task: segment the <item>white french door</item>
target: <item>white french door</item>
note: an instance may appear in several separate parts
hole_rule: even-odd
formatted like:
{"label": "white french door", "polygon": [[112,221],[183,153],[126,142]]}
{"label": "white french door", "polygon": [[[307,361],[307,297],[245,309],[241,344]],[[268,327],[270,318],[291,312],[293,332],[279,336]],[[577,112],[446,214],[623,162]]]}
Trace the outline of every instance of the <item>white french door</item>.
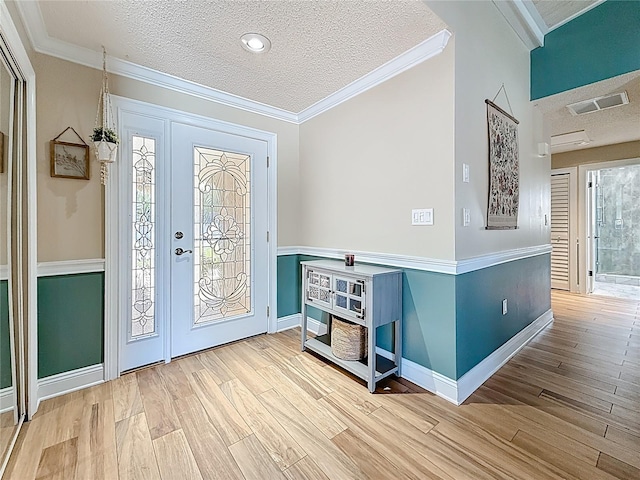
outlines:
{"label": "white french door", "polygon": [[174,357],[267,331],[268,280],[267,209],[267,142],[182,124],[172,124],[171,230],[172,234],[171,289],[171,353]]}
{"label": "white french door", "polygon": [[137,112],[119,111],[121,138],[120,160],[117,168],[119,204],[118,229],[118,321],[119,325],[118,372],[124,371],[236,340],[267,331],[270,278],[269,222],[268,141],[251,130],[194,117],[183,114],[161,117],[165,110],[158,107],[136,105]]}

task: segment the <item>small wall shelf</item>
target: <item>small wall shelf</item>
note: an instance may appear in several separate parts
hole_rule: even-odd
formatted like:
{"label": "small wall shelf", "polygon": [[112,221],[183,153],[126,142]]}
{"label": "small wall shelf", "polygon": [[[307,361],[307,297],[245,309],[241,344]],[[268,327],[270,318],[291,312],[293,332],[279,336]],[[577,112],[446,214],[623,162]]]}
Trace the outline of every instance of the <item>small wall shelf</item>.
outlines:
{"label": "small wall shelf", "polygon": [[[365,265],[346,267],[342,261],[319,260],[302,262],[302,321],[301,346],[303,351],[307,348],[324,357],[353,374],[367,381],[370,392],[374,392],[378,381],[394,373],[400,375],[401,344],[402,334],[401,328],[402,318],[402,270]],[[368,350],[367,357],[361,361],[353,361],[343,360],[333,355],[331,348],[331,314],[367,328]],[[379,326],[395,323],[394,361],[376,354],[376,331]],[[307,306],[312,306],[330,314],[327,334],[316,337],[308,337],[307,326]]]}

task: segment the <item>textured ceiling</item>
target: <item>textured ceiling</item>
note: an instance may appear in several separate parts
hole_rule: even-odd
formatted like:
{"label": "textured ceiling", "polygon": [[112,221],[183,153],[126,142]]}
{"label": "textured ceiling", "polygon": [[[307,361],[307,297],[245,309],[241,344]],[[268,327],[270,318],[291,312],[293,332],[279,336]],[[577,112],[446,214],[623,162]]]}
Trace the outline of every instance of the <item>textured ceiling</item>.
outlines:
{"label": "textured ceiling", "polygon": [[[545,122],[549,122],[551,135],[555,135],[577,131],[584,130],[591,141],[588,145],[560,147],[554,148],[554,153],[558,152],[581,149],[630,141],[640,140],[640,71],[636,71],[538,100],[536,103],[544,114]],[[577,116],[573,116],[565,106],[569,104],[626,90],[629,98],[629,104],[609,109]]]}
{"label": "textured ceiling", "polygon": [[[93,1],[38,1],[48,36],[97,51],[104,45],[109,55],[259,102],[297,113],[312,105],[442,30],[446,25],[421,1],[200,1],[135,0]],[[258,55],[242,50],[240,40],[241,35],[248,32],[264,34],[272,41],[272,50],[266,54]]]}
{"label": "textured ceiling", "polygon": [[548,27],[551,28],[563,22],[567,19],[596,3],[597,0],[564,0],[560,1],[556,0],[533,0],[533,3]]}

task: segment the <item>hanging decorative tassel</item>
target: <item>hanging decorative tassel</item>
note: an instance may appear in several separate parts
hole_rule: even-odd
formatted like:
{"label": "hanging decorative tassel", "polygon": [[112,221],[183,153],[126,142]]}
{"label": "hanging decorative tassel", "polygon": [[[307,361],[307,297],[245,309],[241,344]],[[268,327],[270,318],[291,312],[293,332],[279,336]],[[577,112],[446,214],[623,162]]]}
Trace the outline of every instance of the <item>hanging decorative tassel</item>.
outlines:
{"label": "hanging decorative tassel", "polygon": [[112,108],[108,84],[108,77],[106,67],[106,51],[103,46],[103,73],[102,86],[99,98],[97,113],[92,137],[96,158],[101,164],[101,183],[105,186],[108,176],[108,164],[116,161],[117,152],[117,148],[119,141],[117,134]]}

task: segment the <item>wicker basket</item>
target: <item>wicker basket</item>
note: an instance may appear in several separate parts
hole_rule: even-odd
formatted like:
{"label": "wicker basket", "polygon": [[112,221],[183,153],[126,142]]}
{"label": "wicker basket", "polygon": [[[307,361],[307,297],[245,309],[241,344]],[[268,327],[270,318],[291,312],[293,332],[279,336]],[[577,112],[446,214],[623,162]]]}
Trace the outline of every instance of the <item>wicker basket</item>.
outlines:
{"label": "wicker basket", "polygon": [[333,316],[332,318],[331,339],[331,347],[333,355],[344,360],[360,360],[367,356],[367,328]]}

